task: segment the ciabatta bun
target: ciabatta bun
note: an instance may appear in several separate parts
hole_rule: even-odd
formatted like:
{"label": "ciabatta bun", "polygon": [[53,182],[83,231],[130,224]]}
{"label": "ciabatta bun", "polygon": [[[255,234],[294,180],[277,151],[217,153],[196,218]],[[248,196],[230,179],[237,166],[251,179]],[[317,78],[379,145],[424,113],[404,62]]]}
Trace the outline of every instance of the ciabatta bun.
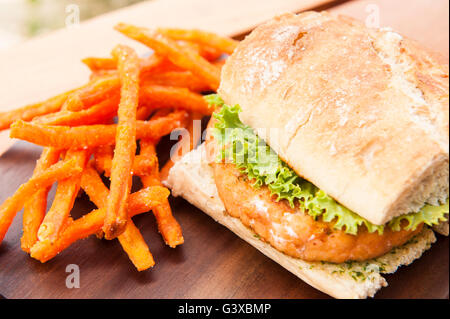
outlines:
{"label": "ciabatta bun", "polygon": [[375,224],[384,224],[395,216],[417,211],[427,202],[436,205],[448,199],[449,177],[449,91],[448,63],[393,31],[369,29],[360,23],[348,18],[332,16],[326,13],[307,12],[299,15],[287,14],[278,17],[258,27],[242,42],[228,59],[223,68],[219,93],[227,104],[238,104],[242,107],[241,121],[252,127],[297,173],[323,190],[345,206]]}

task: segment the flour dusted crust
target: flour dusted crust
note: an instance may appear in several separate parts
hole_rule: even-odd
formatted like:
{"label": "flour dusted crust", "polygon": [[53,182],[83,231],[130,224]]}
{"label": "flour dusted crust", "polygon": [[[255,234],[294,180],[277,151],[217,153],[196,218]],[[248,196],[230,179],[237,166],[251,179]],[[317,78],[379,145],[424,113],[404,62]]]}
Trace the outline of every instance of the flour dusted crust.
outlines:
{"label": "flour dusted crust", "polygon": [[336,298],[362,298],[373,297],[378,290],[387,285],[386,281],[380,273],[393,273],[400,266],[409,264],[422,255],[436,239],[432,230],[426,228],[410,242],[398,248],[383,256],[366,262],[352,263],[351,267],[347,264],[336,264],[313,262],[307,262],[286,255],[254,236],[253,232],[242,224],[240,220],[227,214],[224,206],[219,197],[213,176],[212,168],[208,164],[205,152],[203,143],[199,148],[187,154],[170,169],[168,178],[165,184],[171,188],[173,196],[181,196],[209,215],[215,220],[235,233],[244,240],[310,285],[323,292]]}
{"label": "flour dusted crust", "polygon": [[445,222],[441,222],[440,224],[433,226],[433,230],[438,233],[445,236],[449,236],[449,222],[447,221]]}
{"label": "flour dusted crust", "polygon": [[326,13],[307,12],[299,15],[287,14],[280,16],[257,28],[241,43],[223,67],[219,93],[227,104],[238,104],[242,107],[241,120],[252,127],[298,174],[322,189],[342,204],[375,224],[383,224],[396,216],[416,211],[426,203],[438,204],[448,198],[449,172],[449,138],[448,66],[442,59],[389,29],[369,29],[353,19],[333,16]]}

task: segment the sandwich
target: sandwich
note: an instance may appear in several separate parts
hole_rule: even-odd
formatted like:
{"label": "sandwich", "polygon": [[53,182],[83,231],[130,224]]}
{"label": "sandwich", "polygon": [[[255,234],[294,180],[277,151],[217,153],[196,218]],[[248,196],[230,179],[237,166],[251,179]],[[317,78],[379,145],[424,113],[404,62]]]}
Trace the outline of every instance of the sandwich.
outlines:
{"label": "sandwich", "polygon": [[382,274],[395,272],[399,266],[409,264],[416,259],[436,241],[435,231],[448,236],[449,152],[449,95],[448,63],[442,57],[423,48],[415,42],[387,28],[373,29],[351,18],[315,12],[307,12],[300,14],[283,14],[258,27],[241,42],[223,66],[218,93],[206,97],[214,111],[208,126],[207,138],[199,147],[183,156],[172,168],[165,183],[171,188],[173,195],[183,197],[285,268],[312,286],[335,298],[370,298],[387,283]]}

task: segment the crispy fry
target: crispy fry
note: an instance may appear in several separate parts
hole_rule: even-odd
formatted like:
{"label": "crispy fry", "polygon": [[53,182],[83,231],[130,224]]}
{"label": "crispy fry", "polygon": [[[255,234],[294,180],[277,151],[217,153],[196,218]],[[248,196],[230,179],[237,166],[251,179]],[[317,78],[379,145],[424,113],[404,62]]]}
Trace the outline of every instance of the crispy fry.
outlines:
{"label": "crispy fry", "polygon": [[[44,219],[47,205],[47,198],[50,187],[49,187],[38,190],[31,199],[26,202],[24,206],[23,223],[23,235],[21,239],[21,246],[24,251],[28,252],[38,239],[39,230]],[[61,151],[54,148],[44,148],[44,149],[34,171],[33,175],[35,175],[51,166],[58,161]],[[62,110],[66,110],[68,106],[82,103],[77,93],[73,91],[67,98],[62,106]],[[58,185],[58,190],[64,182],[66,181],[61,181],[60,185]],[[53,203],[52,207],[58,202],[58,200]],[[56,198],[60,198],[59,194]]]}
{"label": "crispy fry", "polygon": [[[177,158],[180,158],[182,154],[177,154],[181,151],[184,152],[187,150],[189,151],[195,148],[201,138],[201,135],[194,131],[194,127],[195,121],[200,121],[203,116],[198,113],[193,113],[190,118],[189,124],[187,130],[189,134],[189,138],[184,138],[175,146],[174,153],[178,155]],[[159,174],[161,180],[166,180],[168,176],[170,170],[174,164],[173,155],[165,164],[160,171],[160,176]]]}
{"label": "crispy fry", "polygon": [[[109,191],[104,184],[99,175],[93,168],[94,166],[94,160],[92,159],[87,165],[85,170],[83,172],[81,179],[80,186],[89,197],[92,202],[98,207],[105,207],[107,202],[107,198],[109,194]],[[95,234],[98,239],[104,239],[104,232],[100,228]]]}
{"label": "crispy fry", "polygon": [[[152,209],[158,225],[158,229],[167,245],[173,248],[184,243],[181,227],[177,221],[173,216],[168,200],[164,200],[160,205],[156,206]],[[158,186],[162,185],[158,177],[158,166],[156,165],[154,172],[150,175],[141,175],[141,180],[144,186],[145,187]],[[154,142],[142,140],[140,144],[140,154],[145,157],[152,157],[156,155]]]}
{"label": "crispy fry", "polygon": [[169,63],[170,65],[171,63],[166,59],[162,58],[155,54],[153,54],[149,56],[140,60],[140,74],[145,74],[151,71],[155,70],[159,67],[167,67]]}
{"label": "crispy fry", "polygon": [[204,80],[209,85],[212,90],[217,90],[220,82],[220,70],[192,50],[184,48],[169,38],[153,30],[136,27],[122,23],[115,26],[115,29],[129,37],[146,45],[155,51],[158,55],[166,57],[174,64],[186,70],[190,71],[195,75]]}
{"label": "crispy fry", "polygon": [[159,85],[185,88],[193,92],[205,92],[209,90],[209,86],[203,81],[197,77],[193,75],[190,71],[168,71],[161,73],[150,73],[142,77],[143,86],[147,85]]}
{"label": "crispy fry", "polygon": [[30,121],[36,117],[60,111],[67,98],[74,92],[78,92],[81,103],[75,103],[68,109],[72,111],[78,111],[82,108],[87,108],[102,101],[107,98],[112,96],[117,91],[120,86],[119,80],[117,76],[109,76],[96,79],[81,87],[61,94],[42,102],[26,106],[21,108],[6,112],[0,112],[0,131],[9,128],[11,124],[18,120]]}
{"label": "crispy fry", "polygon": [[[154,54],[153,54],[148,57],[141,59],[140,68],[140,76],[142,77],[148,74],[153,73],[157,74],[158,73],[169,71],[180,71],[180,69],[172,64],[169,60],[161,58]],[[110,63],[114,65],[107,66],[111,69],[92,69],[92,72],[90,78],[91,81],[97,80],[106,77],[113,77],[118,78],[117,66],[115,60],[111,58],[98,58],[102,60],[108,60],[108,62],[95,61],[96,58],[91,58],[90,57],[91,61],[87,63],[97,64],[106,63]]]}
{"label": "crispy fry", "polygon": [[102,77],[96,78],[91,81],[85,86],[77,90],[79,97],[82,102],[81,104],[76,104],[68,106],[66,110],[73,111],[79,111],[90,107],[101,102],[106,99],[110,98],[118,93],[120,88],[120,80],[116,73],[111,75],[106,75]]}
{"label": "crispy fry", "polygon": [[[149,108],[144,107],[140,107],[138,110],[137,116],[137,120],[144,120],[148,119],[151,114],[151,121],[153,121],[162,118],[173,116],[176,112],[171,108],[161,108],[156,110]],[[189,113],[185,113],[186,116],[184,120],[180,122],[180,127],[183,127],[187,125],[189,117]],[[158,144],[159,140],[160,139],[155,139],[155,144]],[[174,114],[170,113],[174,112]]]}
{"label": "crispy fry", "polygon": [[158,28],[157,31],[175,40],[183,40],[198,43],[204,46],[208,46],[216,49],[225,53],[230,54],[233,52],[239,42],[230,38],[226,37],[222,37],[216,34],[209,32],[194,29],[190,30],[170,28]]}
{"label": "crispy fry", "polygon": [[160,179],[164,181],[165,180],[168,178],[169,173],[170,169],[174,166],[175,162],[169,159],[164,165],[161,169],[159,174]]}
{"label": "crispy fry", "polygon": [[76,92],[74,92],[68,96],[63,105],[61,109],[61,110],[74,109],[82,109],[84,106],[83,102],[80,97],[79,93],[75,91]]}
{"label": "crispy fry", "polygon": [[201,113],[205,115],[210,115],[213,111],[200,94],[192,92],[185,88],[154,85],[145,85],[141,87],[140,98],[140,105],[154,109],[157,108],[178,108],[188,110],[188,111]]}
{"label": "crispy fry", "polygon": [[[85,238],[96,233],[102,228],[106,212],[107,211],[103,208],[95,210],[72,222],[70,222],[61,235],[52,246],[47,243],[37,242],[31,249],[31,257],[41,261],[41,262],[45,262],[54,257],[59,253],[68,247],[77,240]],[[169,192],[165,187],[154,187],[146,188],[130,195],[129,200],[129,217],[149,211],[155,206],[160,204],[165,199],[167,199]]]}
{"label": "crispy fry", "polygon": [[169,173],[170,169],[174,166],[175,162],[171,160],[168,160],[163,166],[160,171],[159,176],[160,179],[164,181],[165,180],[168,178]]}
{"label": "crispy fry", "polygon": [[[212,114],[212,109],[210,109],[200,94],[192,92],[187,88],[177,87],[176,86],[183,86],[183,83],[190,86],[194,91],[203,91],[207,88],[197,79],[187,72],[178,72],[170,71],[164,74],[145,77],[145,82],[142,84],[140,96],[140,104],[154,108],[168,107],[181,108],[186,110],[200,112],[206,115]],[[34,118],[33,121],[37,123],[51,125],[69,125],[74,126],[92,124],[98,123],[115,115],[117,111],[119,96],[119,91],[114,92],[104,100],[84,110],[73,111],[74,109],[72,105],[68,106],[66,110]],[[81,100],[83,95],[79,95]],[[170,84],[174,86],[166,86]]]}
{"label": "crispy fry", "polygon": [[[52,243],[56,240],[69,216],[79,190],[80,182],[80,175],[75,175],[59,182],[56,191],[55,196],[51,208],[45,216],[41,225],[38,231],[38,237],[39,241],[49,241]],[[66,154],[64,159],[69,160],[74,160],[75,165],[84,169],[87,160],[89,156],[88,150],[75,150],[69,149]]]}
{"label": "crispy fry", "polygon": [[155,262],[147,244],[146,244],[144,239],[142,235],[131,219],[130,217],[125,230],[118,238],[118,239],[122,247],[127,254],[129,258],[136,267],[138,271],[142,271],[154,266]]}
{"label": "crispy fry", "polygon": [[[24,204],[23,221],[23,234],[21,238],[21,247],[23,251],[29,253],[31,247],[36,243],[38,230],[45,215],[47,206],[47,197],[50,187],[47,187],[40,189]],[[59,150],[52,148],[44,148],[40,158],[37,162],[33,175],[34,177],[44,171],[59,160],[60,152]]]}
{"label": "crispy fry", "polygon": [[188,49],[192,50],[200,56],[207,60],[208,61],[213,61],[219,58],[222,54],[223,53],[214,48],[200,45],[200,44],[194,42],[184,41],[177,41],[176,43],[182,47],[186,47]]}
{"label": "crispy fry", "polygon": [[82,59],[82,63],[83,63],[93,72],[101,70],[114,70],[117,68],[117,64],[115,60],[111,58],[86,57],[88,58],[86,58]]}
{"label": "crispy fry", "polygon": [[154,111],[152,108],[143,106],[144,107],[139,107],[137,111],[137,119],[140,120],[148,120],[150,116]]}
{"label": "crispy fry", "polygon": [[[169,247],[173,248],[184,243],[184,239],[181,227],[178,222],[173,215],[169,202],[166,200],[159,205],[154,207],[152,210],[153,213],[157,222],[159,232],[161,233],[165,242]],[[146,176],[142,182],[148,185],[155,186],[162,185],[158,177],[154,176]]]}
{"label": "crispy fry", "polygon": [[106,207],[107,203],[107,199],[109,192],[107,188],[103,183],[99,175],[93,167],[93,163],[91,161],[86,167],[81,177],[80,184],[81,188],[86,192],[90,199],[98,208],[102,208]]}
{"label": "crispy fry", "polygon": [[26,106],[21,108],[6,112],[0,112],[0,131],[4,130],[9,128],[11,124],[17,120],[29,121],[38,116],[47,114],[59,111],[67,98],[75,90],[73,90],[51,98],[43,102],[38,103]]}
{"label": "crispy fry", "polygon": [[[24,140],[42,146],[50,146],[62,149],[70,149],[93,148],[102,145],[114,145],[117,125],[95,125],[71,127],[69,126],[60,126],[42,125],[30,122],[18,121],[11,126],[10,137]],[[186,111],[179,110],[166,117],[155,120],[145,121],[137,121],[136,139],[141,139],[143,138],[153,140],[158,139],[175,129],[181,127],[186,120],[187,115]]]}
{"label": "crispy fry", "polygon": [[102,123],[106,120],[111,119],[117,113],[118,103],[120,98],[118,93],[110,97],[91,107],[90,108],[78,111],[62,110],[58,112],[38,117],[33,119],[33,122],[41,124],[52,125],[65,125],[74,126],[94,124]]}
{"label": "crispy fry", "polygon": [[107,207],[106,205],[107,212],[103,229],[106,239],[111,239],[115,238],[124,232],[128,220],[127,209],[128,199],[131,187],[131,175],[132,165],[136,150],[136,115],[139,98],[139,75],[140,69],[138,56],[131,48],[124,46],[117,46],[113,51],[113,56],[117,60],[119,73],[121,82],[121,98],[118,110],[118,122],[116,136],[116,143],[111,170],[111,184]]}
{"label": "crispy fry", "polygon": [[203,57],[210,62],[214,62],[215,61],[221,57],[223,53],[215,48],[207,46],[200,46],[199,53],[199,55]]}
{"label": "crispy fry", "polygon": [[[105,77],[115,76],[117,75],[117,71],[115,70],[98,70],[92,72],[89,78],[90,81],[94,81]],[[213,63],[216,64],[216,62]]]}
{"label": "crispy fry", "polygon": [[[92,72],[105,71],[117,71],[117,61],[113,58],[107,58],[89,57],[82,60],[83,63],[89,67]],[[163,63],[164,59],[161,58],[154,54],[140,60],[140,69],[141,73],[145,73],[157,67]],[[119,74],[115,73],[117,76]]]}
{"label": "crispy fry", "polygon": [[54,164],[45,170],[37,174],[21,186],[20,185],[19,189],[0,206],[0,244],[4,237],[16,214],[23,206],[28,199],[34,195],[38,190],[46,188],[52,185],[56,181],[65,179],[71,176],[75,176],[81,173],[81,167],[77,166],[75,161],[73,159],[64,161]]}
{"label": "crispy fry", "polygon": [[[147,269],[154,265],[154,261],[148,247],[139,231],[134,224],[130,217],[126,228],[122,234],[118,236],[119,241],[123,248],[128,255],[130,259],[139,271]],[[109,193],[108,190],[101,180],[99,175],[92,167],[88,166],[82,176],[82,186],[87,194],[97,207],[102,208],[106,206]]]}
{"label": "crispy fry", "polygon": [[[156,110],[153,114],[150,120],[156,120],[162,118],[167,117],[173,112],[177,112],[172,109],[167,108],[163,108]],[[186,119],[184,122],[184,123],[183,127],[187,125],[190,116],[188,113]],[[157,144],[156,140],[155,142],[155,146]]]}
{"label": "crispy fry", "polygon": [[[103,173],[107,177],[109,177],[111,172],[113,154],[113,150],[111,146],[107,145],[106,146],[102,146],[97,149],[94,154],[95,162],[95,167],[99,173]],[[151,173],[157,161],[156,155],[149,157],[144,157],[140,155],[136,155],[133,163],[132,172],[133,175],[146,175]]]}
{"label": "crispy fry", "polygon": [[[114,151],[113,147],[110,145],[104,145],[97,147],[94,152],[94,156],[93,165],[100,174],[104,173],[107,169],[107,167],[111,168],[112,159]],[[105,173],[105,176],[109,176],[107,175]]]}
{"label": "crispy fry", "polygon": [[[83,172],[80,184],[90,199],[97,207],[102,208],[106,206],[109,192],[107,188],[103,183],[99,175],[92,166],[92,163],[89,163]],[[169,191],[164,187],[154,188],[148,187],[130,195],[129,206],[129,217],[132,217],[137,214],[151,210],[145,202],[146,201],[152,201],[152,198],[158,199],[158,205],[168,197]],[[153,192],[143,192],[144,189],[151,190]]]}

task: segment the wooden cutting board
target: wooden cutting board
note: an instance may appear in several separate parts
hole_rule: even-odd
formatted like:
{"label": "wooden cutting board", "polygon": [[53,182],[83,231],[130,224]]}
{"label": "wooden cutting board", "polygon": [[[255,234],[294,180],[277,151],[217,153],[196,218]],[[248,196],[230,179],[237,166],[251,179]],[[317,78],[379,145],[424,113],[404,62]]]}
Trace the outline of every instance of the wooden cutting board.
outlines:
{"label": "wooden cutting board", "polygon": [[[310,287],[182,199],[171,199],[173,211],[182,226],[186,243],[174,250],[165,246],[157,230],[154,218],[149,214],[137,216],[135,220],[156,260],[156,265],[151,271],[137,272],[116,241],[101,241],[93,237],[76,243],[53,260],[44,265],[30,258],[20,250],[21,214],[18,215],[0,248],[0,294],[7,298],[327,298],[327,296]],[[238,1],[232,0],[215,2],[204,0],[191,0],[188,6],[184,0],[155,0],[94,19],[76,30],[62,30],[43,38],[28,42],[15,49],[0,54],[0,97],[0,110],[33,102],[82,83],[87,79],[87,73],[79,63],[81,57],[92,55],[106,55],[115,44],[128,41],[112,32],[111,26],[119,21],[151,26],[158,25],[202,28],[229,35],[235,35],[245,32],[278,12],[289,11],[298,12],[318,5],[322,7],[327,1],[262,0]],[[448,2],[444,0],[433,0],[432,5],[426,0],[380,1],[350,1],[327,9],[332,12],[347,14],[363,20],[368,17],[368,5],[375,4],[379,7],[381,26],[390,25],[399,32],[419,40],[431,48],[448,55]],[[378,293],[376,298],[449,298],[448,238],[439,236],[438,241],[420,260],[388,277],[389,286]],[[39,147],[19,141],[0,158],[0,201],[4,200],[31,176],[35,162],[41,151]],[[81,288],[66,289],[66,266],[76,264],[80,267]],[[93,208],[88,199],[78,199],[73,211],[75,217]],[[5,148],[9,147],[8,141],[2,140]]]}

